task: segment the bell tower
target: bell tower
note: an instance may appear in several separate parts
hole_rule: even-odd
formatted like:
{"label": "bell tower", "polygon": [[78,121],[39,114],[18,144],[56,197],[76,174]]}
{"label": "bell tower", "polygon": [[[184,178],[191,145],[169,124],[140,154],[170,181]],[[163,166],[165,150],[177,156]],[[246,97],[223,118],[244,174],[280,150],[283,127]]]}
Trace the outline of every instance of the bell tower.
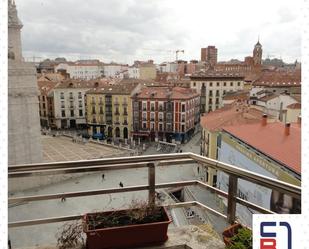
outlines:
{"label": "bell tower", "polygon": [[258,41],[254,47],[253,53],[253,57],[254,65],[261,65],[262,63],[262,46],[259,42],[259,39]]}

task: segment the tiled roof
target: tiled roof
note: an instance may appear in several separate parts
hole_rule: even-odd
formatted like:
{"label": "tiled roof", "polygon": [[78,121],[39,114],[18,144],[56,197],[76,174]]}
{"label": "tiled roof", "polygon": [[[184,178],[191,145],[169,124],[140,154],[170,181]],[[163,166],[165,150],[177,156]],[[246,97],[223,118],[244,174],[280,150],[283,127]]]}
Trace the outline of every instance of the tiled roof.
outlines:
{"label": "tiled roof", "polygon": [[288,104],[287,108],[292,109],[301,109],[301,104],[299,103],[294,103],[289,105]]}
{"label": "tiled roof", "polygon": [[107,79],[89,80],[80,80],[68,79],[60,82],[55,88],[91,88],[103,86],[108,85],[109,81]]}
{"label": "tiled roof", "polygon": [[263,112],[254,108],[245,108],[234,106],[229,106],[229,107],[218,109],[205,115],[201,117],[201,121],[200,123],[202,127],[210,131],[217,131],[221,130],[223,126],[232,125],[237,126],[241,124],[256,123],[260,123],[261,117],[262,119]]}
{"label": "tiled roof", "polygon": [[244,78],[244,74],[236,72],[226,72],[207,70],[209,71],[200,71],[193,74],[192,74],[191,78],[197,77],[200,78]]}
{"label": "tiled roof", "polygon": [[123,83],[121,84],[107,85],[94,88],[90,89],[92,90],[87,91],[88,94],[112,94],[125,95],[129,95],[138,85],[138,83],[127,83],[125,84]]}
{"label": "tiled roof", "polygon": [[264,127],[260,123],[254,124],[246,124],[235,126],[227,126],[223,127],[223,130],[231,134],[271,158],[281,163],[291,169],[300,174],[301,172],[301,126],[295,123],[291,125],[290,130],[290,135],[285,135],[284,131],[285,129],[285,124],[278,122],[268,123]]}
{"label": "tiled roof", "polygon": [[157,87],[149,87],[143,88],[137,97],[139,98],[150,99],[152,98],[157,99],[169,99],[167,98],[174,99],[191,99],[191,98],[199,96],[199,94],[193,89],[189,88],[177,87],[173,87],[159,86]]}
{"label": "tiled roof", "polygon": [[249,99],[249,93],[250,95],[249,91],[237,91],[235,92],[228,92],[223,96],[223,100],[234,100],[243,99],[241,100]]}
{"label": "tiled roof", "polygon": [[278,95],[274,94],[270,94],[272,95],[268,95],[263,97],[259,99],[259,101],[266,102],[270,100],[278,97]]}
{"label": "tiled roof", "polygon": [[261,73],[260,77],[253,82],[254,87],[255,86],[259,86],[278,87],[294,87],[301,86],[301,71],[299,70],[295,70],[291,71],[266,71]]}
{"label": "tiled roof", "polygon": [[37,82],[38,86],[38,90],[39,90],[41,95],[48,95],[49,92],[50,94],[50,91],[54,89],[58,83],[57,83],[50,81],[46,81],[42,80],[44,81],[39,81]]}

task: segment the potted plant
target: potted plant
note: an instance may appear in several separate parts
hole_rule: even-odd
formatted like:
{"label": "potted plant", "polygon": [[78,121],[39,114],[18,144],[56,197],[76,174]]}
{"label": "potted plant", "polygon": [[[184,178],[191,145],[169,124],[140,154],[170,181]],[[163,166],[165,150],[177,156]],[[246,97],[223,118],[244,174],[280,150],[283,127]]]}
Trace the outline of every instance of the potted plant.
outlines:
{"label": "potted plant", "polygon": [[252,249],[252,230],[240,224],[235,224],[231,226],[224,230],[223,235],[223,239],[228,249]]}
{"label": "potted plant", "polygon": [[[101,212],[86,213],[82,220],[82,226],[79,225],[79,229],[74,229],[80,233],[82,227],[82,231],[86,234],[86,248],[90,249],[127,248],[150,245],[154,245],[164,243],[168,238],[167,233],[168,225],[171,221],[166,211],[165,207],[155,206],[149,206],[143,203],[138,203],[137,206],[135,202],[129,209]],[[68,241],[68,238],[81,238],[81,236],[77,236],[63,231],[62,234],[71,235],[61,241]],[[62,248],[58,237],[58,245],[61,249],[68,248],[62,246]],[[71,245],[67,244],[69,248]],[[78,245],[76,243],[72,245]]]}

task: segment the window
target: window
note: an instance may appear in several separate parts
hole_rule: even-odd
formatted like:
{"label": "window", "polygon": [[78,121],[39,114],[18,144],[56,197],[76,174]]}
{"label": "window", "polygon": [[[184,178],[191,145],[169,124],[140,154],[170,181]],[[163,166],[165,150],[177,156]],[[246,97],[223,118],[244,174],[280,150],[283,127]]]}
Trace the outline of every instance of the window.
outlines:
{"label": "window", "polygon": [[153,124],[155,123],[151,123],[150,126],[151,126],[151,130],[154,130],[155,125]]}
{"label": "window", "polygon": [[43,101],[45,101],[45,96],[42,96]]}
{"label": "window", "polygon": [[100,106],[100,114],[103,114],[103,108],[104,107]]}
{"label": "window", "polygon": [[154,121],[155,114],[152,112],[150,115],[151,121]]}
{"label": "window", "polygon": [[233,86],[233,82],[230,82],[230,86]]}
{"label": "window", "polygon": [[73,93],[71,91],[69,94],[70,99],[73,99]]}
{"label": "window", "polygon": [[159,127],[159,131],[162,131],[163,130],[163,126],[160,122]]}
{"label": "window", "polygon": [[146,111],[147,107],[146,108],[146,103],[142,103],[142,110],[145,111]]}
{"label": "window", "polygon": [[61,111],[62,117],[65,117],[65,111],[63,110]]}
{"label": "window", "polygon": [[74,117],[74,110],[71,110],[70,113],[71,117]]}
{"label": "window", "polygon": [[46,105],[45,107],[45,103],[43,103],[43,107],[45,110]]}
{"label": "window", "polygon": [[182,114],[181,117],[181,122],[185,122],[185,114]]}
{"label": "window", "polygon": [[209,96],[212,96],[212,90],[209,91]]}
{"label": "window", "polygon": [[82,101],[80,99],[79,103],[79,107],[82,107]]}
{"label": "window", "polygon": [[219,96],[219,90],[216,90],[216,96]]}
{"label": "window", "polygon": [[172,131],[172,127],[171,124],[167,124],[167,131]]}
{"label": "window", "polygon": [[154,111],[155,108],[155,104],[153,103],[151,103],[151,111]]}
{"label": "window", "polygon": [[193,86],[196,87],[196,82],[193,82]]}
{"label": "window", "polygon": [[216,85],[217,85],[218,88],[220,85],[220,83],[218,81]]}
{"label": "window", "polygon": [[182,112],[185,112],[185,104],[182,104]]}
{"label": "window", "polygon": [[83,110],[81,108],[79,111],[79,115],[80,117],[83,116]]}
{"label": "window", "polygon": [[60,94],[60,98],[63,99],[64,99],[64,93],[62,91]]}
{"label": "window", "polygon": [[166,116],[167,119],[170,120],[172,119],[172,114],[171,113],[167,113]]}
{"label": "window", "polygon": [[116,110],[115,112],[118,116],[119,114],[119,107],[116,107]]}
{"label": "window", "polygon": [[146,129],[146,123],[143,123],[143,129]]}
{"label": "window", "polygon": [[144,121],[147,120],[146,115],[147,115],[144,111],[142,115]]}
{"label": "window", "polygon": [[237,86],[240,86],[240,82],[239,83],[238,81]]}
{"label": "window", "polygon": [[70,108],[73,108],[74,106],[73,101],[70,101]]}
{"label": "window", "polygon": [[210,81],[209,86],[212,87],[213,83],[211,82]]}
{"label": "window", "polygon": [[78,92],[78,98],[81,99],[82,97],[82,93],[80,92]]}
{"label": "window", "polygon": [[185,125],[181,125],[181,131],[184,132],[185,132]]}
{"label": "window", "polygon": [[123,107],[124,116],[125,115],[127,115],[127,107]]}
{"label": "window", "polygon": [[96,114],[95,106],[93,106],[92,109],[92,114]]}
{"label": "window", "polygon": [[163,111],[163,103],[159,103],[159,111]]}
{"label": "window", "polygon": [[227,94],[226,93],[226,90],[223,90],[223,95]]}
{"label": "window", "polygon": [[162,123],[163,119],[163,113],[159,113],[159,121],[161,121]]}
{"label": "window", "polygon": [[223,85],[226,86],[226,82],[224,82]]}

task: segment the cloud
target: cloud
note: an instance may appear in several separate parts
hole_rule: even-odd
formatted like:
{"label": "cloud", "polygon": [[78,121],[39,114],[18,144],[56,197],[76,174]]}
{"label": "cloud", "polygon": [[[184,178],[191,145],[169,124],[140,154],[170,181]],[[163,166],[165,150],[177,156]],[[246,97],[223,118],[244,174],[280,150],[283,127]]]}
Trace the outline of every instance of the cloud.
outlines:
{"label": "cloud", "polygon": [[[261,42],[267,46],[266,50],[276,48],[284,58],[293,59],[300,57],[300,31],[296,26],[298,9],[300,0],[292,2],[286,1],[279,5],[275,3],[271,4],[265,0],[260,0],[255,7],[251,2],[242,0],[209,2],[198,0],[184,1],[168,0],[149,0],[145,1],[135,0],[64,0],[16,0],[20,18],[24,25],[22,32],[23,49],[25,54],[55,57],[56,56],[77,57],[97,57],[106,61],[115,61],[131,63],[136,59],[153,59],[157,62],[174,59],[175,55],[170,50],[185,49],[185,54],[180,56],[184,59],[198,59],[201,47],[209,45],[216,45],[219,50],[219,59],[241,58],[251,52],[259,34],[262,38]],[[277,43],[277,39],[281,39],[281,43]],[[269,8],[264,8],[267,3]]]}

